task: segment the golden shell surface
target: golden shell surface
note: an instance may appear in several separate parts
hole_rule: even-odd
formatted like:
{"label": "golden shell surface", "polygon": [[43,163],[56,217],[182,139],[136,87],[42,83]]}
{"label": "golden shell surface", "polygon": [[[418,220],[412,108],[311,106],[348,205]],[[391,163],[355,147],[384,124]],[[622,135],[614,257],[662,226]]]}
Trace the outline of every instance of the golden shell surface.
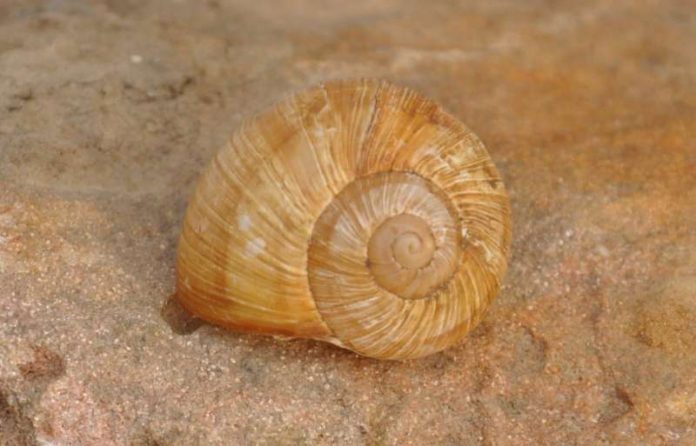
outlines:
{"label": "golden shell surface", "polygon": [[293,96],[244,124],[204,170],[186,213],[177,256],[177,296],[184,307],[204,320],[235,330],[323,340],[368,356],[383,359],[413,359],[439,351],[458,341],[477,324],[497,292],[506,267],[506,256],[511,235],[508,198],[500,177],[482,143],[472,132],[433,102],[408,89],[375,80],[329,82]]}

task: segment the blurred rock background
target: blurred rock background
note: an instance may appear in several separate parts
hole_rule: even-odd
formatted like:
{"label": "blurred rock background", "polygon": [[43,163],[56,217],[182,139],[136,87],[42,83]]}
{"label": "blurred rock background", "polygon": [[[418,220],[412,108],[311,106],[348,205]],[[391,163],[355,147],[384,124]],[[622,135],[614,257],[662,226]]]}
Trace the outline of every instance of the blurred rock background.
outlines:
{"label": "blurred rock background", "polygon": [[[554,1],[540,0],[406,1],[97,0],[0,0],[0,445],[421,445],[696,444],[696,7],[688,1]],[[402,363],[375,362],[318,342],[278,340],[177,323],[163,308],[173,290],[176,241],[186,202],[198,173],[241,121],[288,94],[328,78],[381,77],[420,90],[461,119],[483,139],[506,181],[513,207],[514,239],[506,283],[482,324],[461,345],[426,359]]]}

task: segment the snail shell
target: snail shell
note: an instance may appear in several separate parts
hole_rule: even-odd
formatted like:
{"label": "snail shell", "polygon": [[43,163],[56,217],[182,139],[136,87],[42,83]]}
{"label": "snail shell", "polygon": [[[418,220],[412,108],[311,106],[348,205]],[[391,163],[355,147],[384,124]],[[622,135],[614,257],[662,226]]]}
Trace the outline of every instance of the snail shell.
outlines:
{"label": "snail shell", "polygon": [[510,237],[509,201],[502,181],[482,143],[472,132],[436,104],[413,91],[380,80],[333,81],[288,98],[240,127],[203,173],[184,219],[177,260],[177,297],[185,308],[203,319],[235,330],[323,340],[368,356],[383,359],[415,358],[437,352],[458,341],[477,324],[498,290],[504,272]]}

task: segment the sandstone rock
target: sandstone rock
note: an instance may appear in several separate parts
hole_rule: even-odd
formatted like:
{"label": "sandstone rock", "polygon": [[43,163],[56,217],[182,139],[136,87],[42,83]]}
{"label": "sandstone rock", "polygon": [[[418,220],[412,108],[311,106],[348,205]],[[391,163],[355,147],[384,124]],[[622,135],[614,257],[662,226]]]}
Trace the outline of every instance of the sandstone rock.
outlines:
{"label": "sandstone rock", "polygon": [[[362,0],[349,2],[216,0],[82,1],[6,0],[0,3],[0,443],[59,445],[399,444],[496,444],[696,444],[696,158],[696,51],[696,12],[684,1],[439,2]],[[464,121],[483,139],[506,181],[513,202],[514,240],[506,284],[482,323],[463,344],[427,359],[401,363],[376,362],[324,344],[235,334],[189,320],[166,304],[173,291],[176,241],[186,202],[198,173],[241,120],[289,93],[327,78],[382,77],[420,90]]]}

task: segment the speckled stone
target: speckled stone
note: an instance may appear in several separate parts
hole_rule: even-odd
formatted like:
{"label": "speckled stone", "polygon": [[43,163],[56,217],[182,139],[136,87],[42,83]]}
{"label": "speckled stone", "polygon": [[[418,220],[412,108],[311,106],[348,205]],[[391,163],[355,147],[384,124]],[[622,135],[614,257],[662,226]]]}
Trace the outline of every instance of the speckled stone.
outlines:
{"label": "speckled stone", "polygon": [[[469,2],[378,1],[122,0],[0,1],[0,445],[421,445],[696,444],[696,11],[687,1],[547,1],[477,0]],[[460,345],[424,360],[379,363],[324,344],[231,333],[188,319],[168,301],[174,287],[174,256],[183,211],[198,173],[242,120],[288,94],[328,78],[381,77],[414,88],[440,102],[482,138],[507,183],[513,208],[514,238],[506,283],[482,324]]]}

